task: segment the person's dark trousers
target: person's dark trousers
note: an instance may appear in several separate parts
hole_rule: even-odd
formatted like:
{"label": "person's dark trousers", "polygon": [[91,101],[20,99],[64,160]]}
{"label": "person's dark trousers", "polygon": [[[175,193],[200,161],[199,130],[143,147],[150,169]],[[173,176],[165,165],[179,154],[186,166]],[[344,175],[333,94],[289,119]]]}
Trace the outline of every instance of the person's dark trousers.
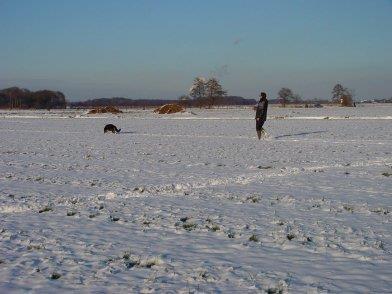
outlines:
{"label": "person's dark trousers", "polygon": [[264,133],[265,132],[263,128],[263,126],[265,122],[265,120],[258,119],[257,121],[256,119],[256,130],[259,141],[261,138],[262,133]]}

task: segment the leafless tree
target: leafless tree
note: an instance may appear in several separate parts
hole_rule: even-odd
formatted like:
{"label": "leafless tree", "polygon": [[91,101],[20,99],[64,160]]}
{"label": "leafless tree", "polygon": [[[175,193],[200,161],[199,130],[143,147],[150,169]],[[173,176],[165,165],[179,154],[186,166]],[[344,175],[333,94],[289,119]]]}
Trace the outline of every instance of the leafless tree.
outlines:
{"label": "leafless tree", "polygon": [[288,102],[292,99],[293,99],[294,95],[293,91],[291,89],[287,88],[283,87],[285,88],[281,88],[281,89],[278,93],[278,97],[281,99],[282,105],[284,108]]}
{"label": "leafless tree", "polygon": [[347,94],[348,90],[339,83],[338,83],[333,87],[332,94],[332,102],[336,103],[340,103],[342,97]]}
{"label": "leafless tree", "polygon": [[344,87],[339,83],[335,85],[332,91],[332,102],[341,104],[341,106],[348,106],[350,107],[354,105],[353,100],[354,95],[355,91],[354,90],[350,90]]}
{"label": "leafless tree", "polygon": [[197,104],[201,107],[203,103],[203,99],[205,98],[206,94],[206,79],[203,77],[196,77],[194,80],[192,85],[189,90],[189,94],[193,99],[197,101]]}
{"label": "leafless tree", "polygon": [[206,94],[209,106],[210,107],[211,107],[216,104],[217,100],[218,100],[226,95],[227,93],[222,87],[219,81],[215,78],[211,78],[207,81],[206,86]]}
{"label": "leafless tree", "polygon": [[189,105],[190,97],[187,95],[181,95],[178,99],[178,103],[183,106],[186,107],[190,106]]}

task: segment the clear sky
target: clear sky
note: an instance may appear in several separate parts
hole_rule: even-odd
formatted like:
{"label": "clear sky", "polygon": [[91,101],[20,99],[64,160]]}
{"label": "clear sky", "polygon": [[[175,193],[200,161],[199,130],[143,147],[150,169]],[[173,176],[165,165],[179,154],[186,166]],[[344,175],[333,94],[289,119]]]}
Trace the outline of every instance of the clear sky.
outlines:
{"label": "clear sky", "polygon": [[44,89],[60,90],[72,101],[90,98],[120,96],[132,98],[176,98],[182,94],[186,94],[195,76],[217,76],[230,95],[239,95],[249,98],[256,98],[261,89],[267,91],[273,99],[281,87],[288,87],[305,98],[329,98],[332,87],[338,81],[355,92],[357,99],[368,98],[388,98],[392,96],[392,0],[204,0],[155,0],[66,0],[0,0],[0,88],[18,86],[33,90]]}

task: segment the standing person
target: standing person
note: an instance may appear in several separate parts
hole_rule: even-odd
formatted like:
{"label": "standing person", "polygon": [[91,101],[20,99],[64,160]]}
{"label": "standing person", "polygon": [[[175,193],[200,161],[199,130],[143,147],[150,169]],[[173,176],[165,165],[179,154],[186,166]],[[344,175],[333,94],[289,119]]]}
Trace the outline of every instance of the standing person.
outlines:
{"label": "standing person", "polygon": [[256,112],[255,121],[256,119],[256,130],[258,137],[259,141],[261,138],[262,134],[266,136],[266,131],[264,130],[263,125],[265,122],[267,118],[267,114],[268,104],[267,95],[265,92],[261,92],[260,95],[260,99],[257,105]]}

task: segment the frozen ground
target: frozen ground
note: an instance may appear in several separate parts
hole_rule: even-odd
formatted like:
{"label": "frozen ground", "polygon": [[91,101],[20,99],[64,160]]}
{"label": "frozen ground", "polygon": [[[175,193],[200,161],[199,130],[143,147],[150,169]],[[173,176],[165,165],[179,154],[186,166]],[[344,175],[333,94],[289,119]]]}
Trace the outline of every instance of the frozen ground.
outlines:
{"label": "frozen ground", "polygon": [[[392,290],[392,106],[368,106],[353,108],[292,109],[271,108],[266,126],[271,137],[259,142],[255,137],[253,110],[247,109],[203,110],[193,109],[193,113],[159,116],[147,111],[130,111],[119,116],[88,117],[77,111],[44,111],[0,112],[0,292],[72,290],[95,292],[203,292],[336,293],[362,292],[385,293]],[[105,123],[114,123],[124,131],[119,134],[102,134]]]}

